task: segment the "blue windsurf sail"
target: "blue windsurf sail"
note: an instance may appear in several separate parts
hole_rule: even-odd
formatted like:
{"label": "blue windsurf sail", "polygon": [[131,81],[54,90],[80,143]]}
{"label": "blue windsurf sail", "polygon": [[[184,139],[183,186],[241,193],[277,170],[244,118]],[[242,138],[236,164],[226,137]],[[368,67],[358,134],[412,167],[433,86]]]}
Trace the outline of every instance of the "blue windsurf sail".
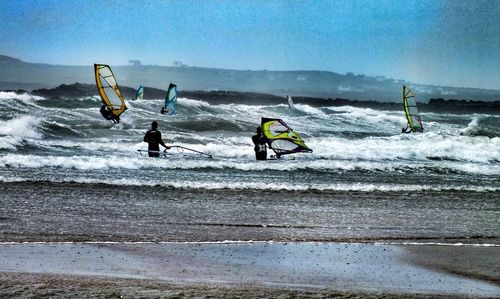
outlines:
{"label": "blue windsurf sail", "polygon": [[177,98],[177,94],[176,85],[171,83],[170,84],[168,88],[166,98],[164,104],[164,105],[161,109],[161,114],[172,115],[176,114]]}
{"label": "blue windsurf sail", "polygon": [[142,85],[137,89],[135,99],[138,100],[143,100],[144,98],[144,88]]}

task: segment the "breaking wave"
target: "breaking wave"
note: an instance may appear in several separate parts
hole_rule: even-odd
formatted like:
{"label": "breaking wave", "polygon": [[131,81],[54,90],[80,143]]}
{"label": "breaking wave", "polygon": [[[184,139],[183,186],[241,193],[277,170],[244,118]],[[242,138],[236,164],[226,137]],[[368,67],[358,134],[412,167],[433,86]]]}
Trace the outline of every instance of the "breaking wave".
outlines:
{"label": "breaking wave", "polygon": [[[416,175],[445,178],[453,185],[446,187],[443,183],[421,184],[422,188],[475,189],[464,177],[477,176],[477,183],[485,176],[494,176],[500,172],[500,118],[496,115],[454,115],[435,113],[422,113],[425,134],[399,134],[406,121],[403,112],[346,106],[336,107],[319,107],[296,103],[295,110],[289,109],[285,100],[277,105],[211,104],[207,102],[185,98],[178,98],[177,116],[165,116],[158,113],[164,100],[131,101],[118,126],[103,119],[99,112],[100,100],[96,97],[85,97],[73,99],[46,98],[0,91],[0,174],[12,173],[12,169],[35,169],[43,177],[45,169],[61,168],[68,172],[113,170],[117,173],[131,172],[131,183],[143,171],[179,171],[191,173],[206,172],[206,177],[195,182],[187,174],[184,178],[186,185],[213,186],[214,177],[221,172],[229,172],[239,183],[216,183],[217,188],[231,188],[231,184],[260,189],[259,177],[254,173],[266,173],[271,177],[277,173],[280,180],[291,180],[287,183],[279,182],[274,185],[286,184],[285,188],[320,190],[331,188],[355,190],[391,189],[383,184],[365,182],[366,176],[378,173],[404,177]],[[280,117],[303,136],[307,145],[313,149],[313,153],[296,155],[296,160],[255,162],[251,138],[262,117]],[[171,150],[166,158],[152,159],[141,157],[137,151],[147,147],[142,138],[154,119],[158,122],[166,143],[184,146],[213,155],[215,159],[209,160],[187,152],[179,153]],[[331,173],[338,180],[344,174],[351,176],[350,183],[329,182]],[[498,190],[496,186],[477,186],[478,190]],[[183,187],[184,182],[178,181],[174,186]],[[417,187],[402,187],[396,184],[392,188],[411,188]],[[303,181],[301,177],[308,177],[311,181]],[[79,180],[78,175],[74,173],[73,178]]]}

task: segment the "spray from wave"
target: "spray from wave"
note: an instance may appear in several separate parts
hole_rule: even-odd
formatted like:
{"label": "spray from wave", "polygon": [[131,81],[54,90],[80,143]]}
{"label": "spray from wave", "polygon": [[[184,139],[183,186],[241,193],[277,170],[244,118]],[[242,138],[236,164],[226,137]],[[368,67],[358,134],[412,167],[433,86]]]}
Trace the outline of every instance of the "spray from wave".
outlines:
{"label": "spray from wave", "polygon": [[28,93],[24,93],[20,94],[13,92],[0,91],[0,100],[13,100],[11,99],[25,101],[25,102],[29,101],[40,100],[44,100],[45,98],[43,97],[32,95]]}
{"label": "spray from wave", "polygon": [[4,135],[20,137],[41,138],[42,134],[38,130],[41,120],[32,116],[27,115],[19,117],[10,120],[4,121],[0,121],[0,135]]}
{"label": "spray from wave", "polygon": [[472,121],[467,125],[468,126],[460,131],[460,135],[465,136],[483,136],[491,138],[496,137],[500,137],[492,131],[482,126],[480,122],[481,119],[478,117],[476,117],[472,119]]}

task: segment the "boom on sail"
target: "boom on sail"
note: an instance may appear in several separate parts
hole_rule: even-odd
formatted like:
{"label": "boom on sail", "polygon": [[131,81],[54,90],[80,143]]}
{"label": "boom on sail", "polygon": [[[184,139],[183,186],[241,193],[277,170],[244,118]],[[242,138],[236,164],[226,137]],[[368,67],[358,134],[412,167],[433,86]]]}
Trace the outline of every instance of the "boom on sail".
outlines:
{"label": "boom on sail", "polygon": [[262,118],[261,123],[262,130],[267,139],[268,147],[273,150],[278,156],[302,152],[311,153],[312,149],[305,145],[305,143],[301,136],[290,127],[281,119],[269,118]]}
{"label": "boom on sail", "polygon": [[423,127],[416,103],[416,98],[414,93],[411,89],[406,86],[403,86],[403,101],[405,113],[407,121],[407,127],[413,132],[423,132]]}
{"label": "boom on sail", "polygon": [[111,69],[108,65],[100,64],[94,64],[95,76],[97,88],[100,96],[105,106],[110,109],[111,114],[117,119],[127,108],[125,101],[121,93],[117,83],[114,75]]}

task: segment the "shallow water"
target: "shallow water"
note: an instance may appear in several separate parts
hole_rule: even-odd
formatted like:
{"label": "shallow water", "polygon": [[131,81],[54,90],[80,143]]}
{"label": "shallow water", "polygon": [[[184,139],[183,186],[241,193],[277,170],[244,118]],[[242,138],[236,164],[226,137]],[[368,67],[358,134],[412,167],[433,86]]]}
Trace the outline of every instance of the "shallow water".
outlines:
{"label": "shallow water", "polygon": [[19,182],[0,184],[0,241],[176,241],[307,240],[341,241],[345,240],[370,241],[393,240],[431,242],[499,243],[498,221],[500,213],[498,192],[451,191],[387,192],[321,191],[299,191],[247,189],[240,190],[220,189],[167,188],[160,186],[141,186],[89,184],[85,183]]}

